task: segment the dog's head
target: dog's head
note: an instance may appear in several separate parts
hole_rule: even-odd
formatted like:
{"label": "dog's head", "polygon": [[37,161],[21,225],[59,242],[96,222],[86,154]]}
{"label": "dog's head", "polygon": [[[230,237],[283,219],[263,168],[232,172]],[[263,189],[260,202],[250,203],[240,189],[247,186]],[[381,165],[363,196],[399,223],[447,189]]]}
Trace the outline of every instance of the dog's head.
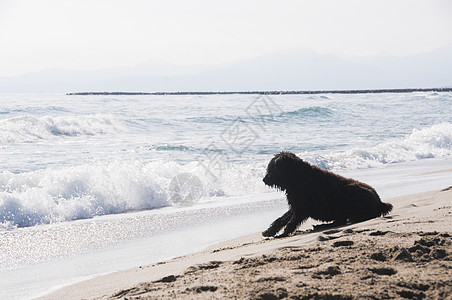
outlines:
{"label": "dog's head", "polygon": [[263,181],[266,185],[277,188],[283,191],[287,190],[291,185],[293,181],[293,168],[296,167],[296,161],[302,161],[295,154],[288,152],[282,152],[275,155],[269,163],[267,169],[267,173],[263,179]]}

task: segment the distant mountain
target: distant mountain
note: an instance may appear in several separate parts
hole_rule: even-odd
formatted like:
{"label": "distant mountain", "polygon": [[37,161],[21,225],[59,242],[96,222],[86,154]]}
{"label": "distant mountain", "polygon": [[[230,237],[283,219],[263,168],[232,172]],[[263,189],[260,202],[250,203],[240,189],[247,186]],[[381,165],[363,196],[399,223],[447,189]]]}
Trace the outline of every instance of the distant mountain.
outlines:
{"label": "distant mountain", "polygon": [[345,58],[329,54],[320,55],[308,50],[286,51],[261,56],[254,59],[220,66],[180,66],[153,61],[149,61],[132,67],[114,68],[91,71],[49,70],[12,77],[0,77],[0,92],[67,92],[90,91],[144,91],[148,92],[169,91],[238,91],[261,90],[318,90],[363,89],[429,87],[452,87],[452,45],[427,53],[405,57],[385,56],[377,56],[365,58]]}

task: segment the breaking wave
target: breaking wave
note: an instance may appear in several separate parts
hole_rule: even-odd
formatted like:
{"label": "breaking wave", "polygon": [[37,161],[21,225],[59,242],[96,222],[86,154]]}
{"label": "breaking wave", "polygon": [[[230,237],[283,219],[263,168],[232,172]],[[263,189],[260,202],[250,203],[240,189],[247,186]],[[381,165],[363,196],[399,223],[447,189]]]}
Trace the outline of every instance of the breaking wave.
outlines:
{"label": "breaking wave", "polygon": [[325,155],[321,156],[310,153],[304,153],[300,155],[309,161],[323,168],[332,170],[355,169],[377,167],[388,164],[407,162],[431,158],[447,158],[452,156],[452,124],[448,123],[442,123],[423,129],[414,129],[412,133],[400,139],[396,139],[384,142],[373,147],[365,148],[356,147],[340,153]]}
{"label": "breaking wave", "polygon": [[173,161],[158,161],[145,163],[136,161],[124,161],[114,160],[57,168],[50,168],[17,174],[7,171],[0,173],[0,228],[7,229],[83,219],[87,219],[97,216],[152,209],[175,205],[172,201],[170,188],[171,180],[180,174],[192,174],[202,182],[202,197],[206,198],[242,195],[266,191],[265,187],[258,178],[262,178],[263,166],[259,165],[228,165],[226,169],[214,170],[203,163],[193,162],[189,164],[183,165]]}
{"label": "breaking wave", "polygon": [[45,116],[41,117],[27,116],[16,117],[0,120],[0,143],[13,143],[32,142],[38,140],[47,139],[59,136],[66,136],[70,137],[87,135],[112,134],[124,131],[126,127],[123,121],[113,115],[93,114],[94,115],[74,116]]}

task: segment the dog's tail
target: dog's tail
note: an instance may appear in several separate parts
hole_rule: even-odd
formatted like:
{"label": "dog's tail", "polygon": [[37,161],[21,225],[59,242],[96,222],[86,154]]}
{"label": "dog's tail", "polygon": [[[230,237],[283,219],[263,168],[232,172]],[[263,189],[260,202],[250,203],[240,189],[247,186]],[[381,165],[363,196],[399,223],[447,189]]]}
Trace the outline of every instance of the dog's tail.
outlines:
{"label": "dog's tail", "polygon": [[393,205],[389,203],[380,202],[381,204],[380,203],[380,208],[381,216],[385,216],[386,215],[393,209]]}

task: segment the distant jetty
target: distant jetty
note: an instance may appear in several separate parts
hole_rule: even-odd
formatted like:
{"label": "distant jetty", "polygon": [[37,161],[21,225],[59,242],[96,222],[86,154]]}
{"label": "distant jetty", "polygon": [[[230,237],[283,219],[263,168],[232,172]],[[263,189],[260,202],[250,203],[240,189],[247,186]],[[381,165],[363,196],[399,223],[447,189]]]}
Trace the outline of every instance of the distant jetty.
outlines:
{"label": "distant jetty", "polygon": [[178,92],[82,92],[68,93],[65,95],[80,95],[84,96],[89,95],[232,95],[239,94],[248,95],[252,94],[257,95],[293,95],[300,94],[357,94],[380,93],[399,93],[422,92],[452,92],[452,87],[445,88],[417,88],[395,89],[375,89],[353,90],[330,90],[296,91],[217,91],[219,92],[212,91],[208,92],[196,91],[190,92],[186,91]]}

